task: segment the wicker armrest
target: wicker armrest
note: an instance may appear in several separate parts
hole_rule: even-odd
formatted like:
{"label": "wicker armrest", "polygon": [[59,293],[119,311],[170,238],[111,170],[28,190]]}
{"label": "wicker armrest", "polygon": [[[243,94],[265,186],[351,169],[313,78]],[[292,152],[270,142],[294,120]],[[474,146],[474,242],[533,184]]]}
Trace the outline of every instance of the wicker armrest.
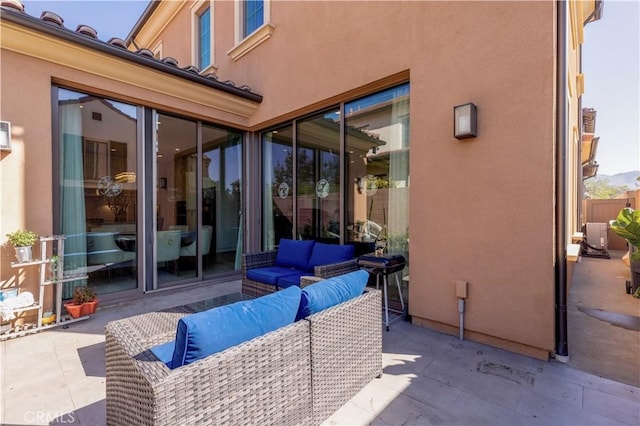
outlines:
{"label": "wicker armrest", "polygon": [[311,351],[313,394],[313,413],[315,425],[322,423],[373,379],[380,376],[382,372],[382,336],[381,291],[369,288],[363,295],[308,317],[311,327]]}
{"label": "wicker armrest", "polygon": [[277,251],[273,250],[271,251],[242,254],[242,293],[254,297],[259,297],[276,291],[277,289],[276,285],[271,285],[252,280],[247,277],[247,271],[251,269],[273,266],[275,262]]}
{"label": "wicker armrest", "polygon": [[149,342],[144,344],[132,343],[147,326],[138,323],[154,319],[149,317],[136,317],[108,324],[106,331],[106,393],[108,425],[130,425],[271,424],[311,424],[310,338],[308,321],[300,321],[180,368],[170,370],[147,350],[159,340],[170,341],[175,335],[175,323],[173,335],[164,332],[162,339],[151,339],[141,336]]}
{"label": "wicker armrest", "polygon": [[327,278],[344,274],[357,270],[358,270],[357,259],[354,259],[326,265],[322,265],[314,267],[314,275],[318,277]]}
{"label": "wicker armrest", "polygon": [[301,276],[300,279],[300,287],[303,288],[311,284],[324,280],[326,278],[314,276]]}
{"label": "wicker armrest", "polygon": [[247,253],[242,255],[242,269],[243,275],[246,274],[246,270],[251,269],[273,266],[275,262],[277,251],[273,250],[271,251],[251,253]]}

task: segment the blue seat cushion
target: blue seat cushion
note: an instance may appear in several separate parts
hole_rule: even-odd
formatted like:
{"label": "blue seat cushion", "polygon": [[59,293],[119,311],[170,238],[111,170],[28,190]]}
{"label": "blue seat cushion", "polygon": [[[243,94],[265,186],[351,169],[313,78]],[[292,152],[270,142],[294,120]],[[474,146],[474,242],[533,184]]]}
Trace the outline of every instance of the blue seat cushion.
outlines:
{"label": "blue seat cushion", "polygon": [[350,273],[323,280],[305,287],[302,291],[300,305],[296,318],[296,321],[323,310],[354,298],[362,294],[366,286],[369,276],[368,272],[362,270],[358,270]]}
{"label": "blue seat cushion", "polygon": [[[300,302],[301,292],[300,288],[294,286],[253,300],[243,301],[186,316],[180,319],[178,323],[174,348],[169,368],[176,368],[186,365],[280,328],[292,323],[295,319]],[[159,354],[158,358],[164,361],[170,345],[155,347],[152,352]]]}
{"label": "blue seat cushion", "polygon": [[175,340],[152,347],[150,350],[156,357],[170,368],[172,367],[172,359],[175,348]]}
{"label": "blue seat cushion", "polygon": [[300,287],[300,277],[306,275],[310,275],[307,273],[302,271],[298,271],[298,273],[281,277],[277,279],[277,285],[279,289],[287,288],[291,286],[296,286]]}
{"label": "blue seat cushion", "polygon": [[299,277],[302,273],[302,271],[287,267],[277,266],[267,267],[247,270],[246,275],[248,279],[275,286],[280,278],[294,275]]}
{"label": "blue seat cushion", "polygon": [[349,260],[354,258],[354,245],[341,245],[320,243],[316,242],[313,247],[307,266],[307,270],[312,272],[315,266],[326,265]]}
{"label": "blue seat cushion", "polygon": [[298,240],[284,239],[284,238],[280,240],[276,255],[275,264],[277,266],[289,267],[298,269],[302,271],[306,271],[309,258],[313,247],[316,241],[311,240]]}

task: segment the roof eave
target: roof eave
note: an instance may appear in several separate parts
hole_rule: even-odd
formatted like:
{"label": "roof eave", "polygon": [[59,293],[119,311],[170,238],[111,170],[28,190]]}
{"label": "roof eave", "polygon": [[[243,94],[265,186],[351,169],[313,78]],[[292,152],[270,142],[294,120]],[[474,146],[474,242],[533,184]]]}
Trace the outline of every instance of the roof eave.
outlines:
{"label": "roof eave", "polygon": [[128,50],[108,44],[100,40],[94,39],[75,32],[63,27],[59,27],[28,15],[5,7],[1,7],[0,19],[55,37],[104,53],[144,66],[163,72],[200,84],[259,103],[262,102],[263,97],[258,94],[206,77],[194,72],[185,70],[159,61],[155,59],[142,56]]}

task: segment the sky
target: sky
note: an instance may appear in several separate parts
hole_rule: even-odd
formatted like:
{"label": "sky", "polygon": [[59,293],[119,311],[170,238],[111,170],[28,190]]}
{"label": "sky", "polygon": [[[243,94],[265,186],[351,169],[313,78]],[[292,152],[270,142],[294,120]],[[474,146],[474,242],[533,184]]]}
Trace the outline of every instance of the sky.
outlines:
{"label": "sky", "polygon": [[[585,90],[582,106],[596,109],[596,136],[600,137],[596,159],[599,165],[598,175],[611,175],[624,172],[640,170],[640,0],[626,0],[618,1],[604,0],[603,13],[601,20],[588,24],[584,30],[585,40],[583,47],[583,72],[585,76]],[[97,31],[99,40],[106,41],[112,37],[125,39],[148,4],[149,0],[109,1],[91,0],[57,1],[23,0],[27,14],[38,17],[43,10],[55,12],[63,18],[65,27],[74,30],[80,24],[89,25]]]}
{"label": "sky", "polygon": [[623,1],[613,1],[605,0],[603,4],[603,15],[601,20],[588,24],[584,29],[583,62],[583,72],[585,76],[585,91],[581,105],[596,109],[596,122],[595,135],[600,137],[596,157],[599,166],[598,175],[611,175],[616,173],[640,170],[640,4],[637,0]]}
{"label": "sky", "polygon": [[40,17],[42,11],[54,12],[63,18],[65,27],[74,31],[79,24],[88,25],[96,30],[100,40],[106,41],[113,37],[125,39],[149,3],[149,0],[108,1],[102,0],[51,1],[29,0],[22,0],[25,7],[25,12],[32,16]]}

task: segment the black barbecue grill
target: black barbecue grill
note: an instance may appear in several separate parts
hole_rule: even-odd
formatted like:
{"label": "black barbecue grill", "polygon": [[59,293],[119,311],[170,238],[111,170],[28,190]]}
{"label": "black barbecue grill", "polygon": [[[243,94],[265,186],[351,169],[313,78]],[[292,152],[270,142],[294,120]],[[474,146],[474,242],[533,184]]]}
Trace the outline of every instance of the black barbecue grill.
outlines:
{"label": "black barbecue grill", "polygon": [[376,288],[379,288],[379,277],[383,276],[383,292],[385,315],[385,323],[387,331],[389,330],[388,309],[388,302],[387,287],[388,281],[387,277],[394,273],[403,312],[404,310],[404,302],[397,272],[401,272],[404,268],[406,264],[406,260],[404,256],[398,254],[386,253],[370,253],[358,257],[358,265],[372,274],[376,276]]}

